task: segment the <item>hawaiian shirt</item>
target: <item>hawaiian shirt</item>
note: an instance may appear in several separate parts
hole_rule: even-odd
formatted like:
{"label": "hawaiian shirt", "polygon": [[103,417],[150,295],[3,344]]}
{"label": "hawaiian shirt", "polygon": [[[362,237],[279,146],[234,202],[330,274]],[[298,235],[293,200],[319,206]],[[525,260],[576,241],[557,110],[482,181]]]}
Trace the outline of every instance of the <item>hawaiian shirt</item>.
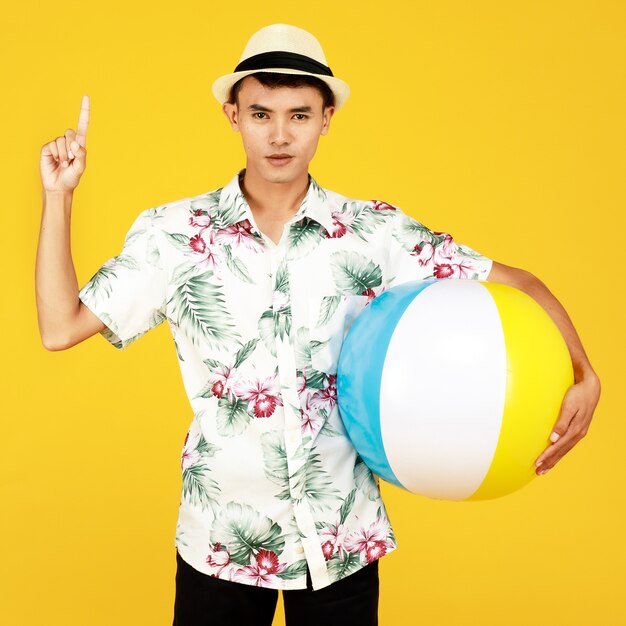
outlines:
{"label": "hawaiian shirt", "polygon": [[139,214],[126,236],[121,253],[105,262],[79,292],[80,299],[107,325],[100,334],[121,350],[164,321],[168,321],[193,415],[182,449],[182,490],[174,545],[183,559],[201,573],[241,583],[281,589],[305,589],[308,568],[314,589],[320,589],[356,571],[395,549],[397,545],[379,489],[378,481],[362,461],[347,436],[339,414],[336,392],[337,363],[342,342],[354,318],[380,293],[405,281],[450,277],[485,280],[493,262],[445,233],[432,231],[400,209],[382,201],[353,199],[320,187],[310,175],[308,191],[296,214],[286,223],[278,245],[260,231],[239,185],[240,172],[223,188],[147,209]]}

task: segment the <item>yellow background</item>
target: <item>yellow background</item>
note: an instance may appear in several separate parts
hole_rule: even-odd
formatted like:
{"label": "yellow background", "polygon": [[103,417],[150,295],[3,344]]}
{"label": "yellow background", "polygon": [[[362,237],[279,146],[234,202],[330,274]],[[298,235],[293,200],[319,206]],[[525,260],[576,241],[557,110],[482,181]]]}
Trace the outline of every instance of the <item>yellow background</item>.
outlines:
{"label": "yellow background", "polygon": [[310,171],[323,186],[356,198],[378,198],[398,205],[435,230],[448,230],[457,240],[501,262],[531,270],[546,283],[569,311],[603,384],[603,395],[589,434],[556,468],[513,495],[493,501],[461,503],[428,500],[387,485],[382,488],[401,548],[381,561],[381,625],[624,625],[626,426],[623,405],[624,299],[626,9],[621,1],[329,2],[301,3],[125,2],[91,3],[68,0],[52,3],[26,1],[5,6],[1,22],[2,300],[3,357],[0,474],[2,561],[0,568],[0,622],[8,626],[171,625],[175,564],[173,542],[180,489],[179,454],[192,414],[183,388],[172,341],[165,323],[120,353],[99,336],[64,352],[46,352],[38,335],[34,290],[34,265],[41,209],[40,146],[76,126],[82,94],[90,94],[92,106],[86,171],[73,199],[73,258],[81,286],[106,259],[118,253],[131,222],[142,209],[221,187],[243,164],[243,151],[210,92],[212,79],[233,69],[251,33],[275,21],[295,24],[312,31],[320,39],[334,73],[349,82],[353,93],[322,141]]}

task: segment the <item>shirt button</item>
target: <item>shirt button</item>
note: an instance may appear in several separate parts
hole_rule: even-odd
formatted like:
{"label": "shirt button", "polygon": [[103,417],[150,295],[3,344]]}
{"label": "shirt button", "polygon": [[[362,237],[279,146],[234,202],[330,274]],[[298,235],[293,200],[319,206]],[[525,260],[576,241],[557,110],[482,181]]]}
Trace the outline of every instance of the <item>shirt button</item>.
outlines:
{"label": "shirt button", "polygon": [[299,546],[295,548],[295,552],[298,554],[303,554],[304,552],[304,548],[301,546]]}

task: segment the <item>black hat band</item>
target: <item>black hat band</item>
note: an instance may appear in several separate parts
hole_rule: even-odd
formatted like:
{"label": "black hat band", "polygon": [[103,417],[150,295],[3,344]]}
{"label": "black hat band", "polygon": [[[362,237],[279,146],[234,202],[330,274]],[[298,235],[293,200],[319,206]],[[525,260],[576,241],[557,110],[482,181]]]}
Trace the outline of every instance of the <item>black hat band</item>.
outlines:
{"label": "black hat band", "polygon": [[236,72],[243,71],[279,68],[299,70],[311,73],[333,76],[331,69],[327,66],[307,56],[296,53],[281,51],[274,51],[257,54],[244,60],[238,64],[234,71]]}

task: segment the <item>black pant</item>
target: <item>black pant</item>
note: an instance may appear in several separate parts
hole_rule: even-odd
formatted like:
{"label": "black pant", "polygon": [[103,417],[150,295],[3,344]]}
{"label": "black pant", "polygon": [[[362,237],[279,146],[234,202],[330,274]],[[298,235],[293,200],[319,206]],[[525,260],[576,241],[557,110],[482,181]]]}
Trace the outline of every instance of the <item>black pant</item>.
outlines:
{"label": "black pant", "polygon": [[[176,591],[173,626],[271,626],[278,598],[278,590],[222,580],[197,571],[183,560],[177,552]],[[378,626],[377,614],[379,594],[378,560],[360,570],[326,587],[316,591],[312,590],[310,575],[307,570],[307,589],[283,591],[286,626]]]}

